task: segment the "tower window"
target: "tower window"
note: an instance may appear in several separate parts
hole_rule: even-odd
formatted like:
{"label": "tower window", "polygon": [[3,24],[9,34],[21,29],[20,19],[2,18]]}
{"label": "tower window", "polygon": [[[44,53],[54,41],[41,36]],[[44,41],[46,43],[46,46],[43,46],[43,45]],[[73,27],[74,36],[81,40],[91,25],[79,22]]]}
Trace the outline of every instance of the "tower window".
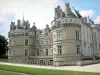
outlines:
{"label": "tower window", "polygon": [[60,18],[60,13],[57,13],[57,18]]}
{"label": "tower window", "polygon": [[46,56],[48,56],[48,49],[46,49]]}
{"label": "tower window", "polygon": [[57,40],[62,40],[62,31],[58,31],[57,34]]}
{"label": "tower window", "polygon": [[61,26],[61,22],[59,20],[57,23],[57,27],[60,27]]}
{"label": "tower window", "polygon": [[39,49],[37,49],[37,56],[39,56]]}
{"label": "tower window", "polygon": [[48,40],[46,40],[46,46],[48,44]]}
{"label": "tower window", "polygon": [[25,56],[28,56],[28,51],[29,50],[25,49]]}
{"label": "tower window", "polygon": [[25,39],[25,46],[28,46],[28,39]]}
{"label": "tower window", "polygon": [[100,43],[99,45],[99,50],[100,48]]}
{"label": "tower window", "polygon": [[80,45],[76,45],[77,50],[77,54],[80,54]]}
{"label": "tower window", "polygon": [[76,31],[76,40],[79,40],[79,31]]}
{"label": "tower window", "polygon": [[58,44],[58,54],[62,54],[62,46],[59,46]]}

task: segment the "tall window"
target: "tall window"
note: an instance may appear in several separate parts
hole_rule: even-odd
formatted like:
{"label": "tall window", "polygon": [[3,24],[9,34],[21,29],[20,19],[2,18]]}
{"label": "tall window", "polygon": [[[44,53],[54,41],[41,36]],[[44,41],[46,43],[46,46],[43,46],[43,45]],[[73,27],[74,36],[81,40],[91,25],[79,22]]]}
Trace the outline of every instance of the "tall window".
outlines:
{"label": "tall window", "polygon": [[46,49],[46,57],[48,54],[48,49]]}
{"label": "tall window", "polygon": [[76,40],[79,40],[79,31],[76,31]]}
{"label": "tall window", "polygon": [[62,31],[58,31],[57,34],[57,40],[62,40]]}
{"label": "tall window", "polygon": [[48,40],[46,40],[46,46],[48,44]]}
{"label": "tall window", "polygon": [[39,56],[39,49],[37,49],[37,56]]}
{"label": "tall window", "polygon": [[58,44],[58,54],[62,54],[62,46],[59,46]]}
{"label": "tall window", "polygon": [[99,50],[100,48],[100,43],[99,45]]}
{"label": "tall window", "polygon": [[28,56],[28,51],[29,50],[25,49],[25,56]]}
{"label": "tall window", "polygon": [[25,46],[28,46],[28,39],[25,39]]}
{"label": "tall window", "polygon": [[60,13],[57,13],[57,18],[60,18]]}
{"label": "tall window", "polygon": [[80,45],[76,45],[77,50],[77,54],[80,54]]}

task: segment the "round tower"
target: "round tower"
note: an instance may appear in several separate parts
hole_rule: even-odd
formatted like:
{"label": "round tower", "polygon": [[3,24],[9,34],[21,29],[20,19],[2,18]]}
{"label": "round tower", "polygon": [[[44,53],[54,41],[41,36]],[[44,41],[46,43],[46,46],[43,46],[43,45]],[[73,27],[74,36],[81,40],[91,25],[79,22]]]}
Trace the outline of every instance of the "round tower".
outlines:
{"label": "round tower", "polygon": [[52,24],[52,28],[53,44],[53,65],[57,66],[66,65],[75,65],[77,61],[80,61],[81,59],[81,28],[80,19],[79,19],[74,15],[73,14],[71,10],[70,11],[70,7],[68,3],[66,6],[68,9],[67,8],[65,13],[67,14],[66,17],[62,18],[57,18],[51,22]]}

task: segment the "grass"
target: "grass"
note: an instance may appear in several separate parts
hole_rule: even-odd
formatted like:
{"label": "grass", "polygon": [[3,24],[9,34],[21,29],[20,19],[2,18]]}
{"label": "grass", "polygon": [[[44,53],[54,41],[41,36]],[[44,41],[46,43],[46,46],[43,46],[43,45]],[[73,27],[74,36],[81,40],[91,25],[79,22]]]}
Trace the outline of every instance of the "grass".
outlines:
{"label": "grass", "polygon": [[23,74],[16,73],[14,72],[4,71],[0,70],[0,75],[25,75]]}
{"label": "grass", "polygon": [[[43,69],[35,68],[23,67],[15,66],[5,65],[1,65],[0,63],[0,70],[5,70],[10,71],[23,73],[35,75],[100,75],[100,73],[95,73],[87,72],[83,72],[71,71],[57,70]],[[4,75],[2,74],[0,73],[0,75]],[[8,74],[7,73],[7,75],[8,75]]]}

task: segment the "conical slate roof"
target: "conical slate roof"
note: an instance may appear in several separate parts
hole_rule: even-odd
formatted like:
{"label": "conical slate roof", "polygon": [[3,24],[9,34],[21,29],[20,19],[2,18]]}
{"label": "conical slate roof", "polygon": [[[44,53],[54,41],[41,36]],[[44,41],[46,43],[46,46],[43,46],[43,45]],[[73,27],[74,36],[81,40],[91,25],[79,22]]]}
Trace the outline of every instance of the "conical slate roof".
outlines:
{"label": "conical slate roof", "polygon": [[82,18],[82,17],[79,12],[75,9],[73,8],[78,18]]}
{"label": "conical slate roof", "polygon": [[77,17],[72,11],[70,7],[70,4],[68,3],[64,4],[66,5],[66,8],[65,13],[66,17]]}

